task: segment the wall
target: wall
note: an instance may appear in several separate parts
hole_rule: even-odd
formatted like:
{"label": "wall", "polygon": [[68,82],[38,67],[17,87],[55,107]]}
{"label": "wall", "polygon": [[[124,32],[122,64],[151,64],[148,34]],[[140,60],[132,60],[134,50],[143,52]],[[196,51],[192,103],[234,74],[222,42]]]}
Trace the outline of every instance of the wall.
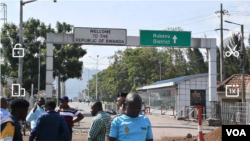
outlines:
{"label": "wall", "polygon": [[[209,98],[209,92],[208,87],[209,89],[208,80],[208,76],[204,77],[198,77],[183,81],[178,85],[178,89],[177,92],[178,94],[176,98],[176,111],[178,111],[182,109],[182,108],[186,106],[190,106],[190,90],[206,90],[206,107],[210,107]],[[210,113],[210,109],[207,109],[207,112]]]}

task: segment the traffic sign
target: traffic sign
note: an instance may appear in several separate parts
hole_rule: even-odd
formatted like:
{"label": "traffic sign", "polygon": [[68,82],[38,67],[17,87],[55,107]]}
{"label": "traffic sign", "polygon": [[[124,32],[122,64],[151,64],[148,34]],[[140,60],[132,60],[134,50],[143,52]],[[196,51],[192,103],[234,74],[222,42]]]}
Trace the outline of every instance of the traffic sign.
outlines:
{"label": "traffic sign", "polygon": [[140,45],[143,46],[157,46],[174,47],[191,47],[191,32],[189,31],[171,31],[147,30],[140,30]]}
{"label": "traffic sign", "polygon": [[74,43],[82,44],[101,45],[126,45],[127,41],[127,30],[125,29],[104,28],[95,28],[79,27],[75,27],[74,30]]}

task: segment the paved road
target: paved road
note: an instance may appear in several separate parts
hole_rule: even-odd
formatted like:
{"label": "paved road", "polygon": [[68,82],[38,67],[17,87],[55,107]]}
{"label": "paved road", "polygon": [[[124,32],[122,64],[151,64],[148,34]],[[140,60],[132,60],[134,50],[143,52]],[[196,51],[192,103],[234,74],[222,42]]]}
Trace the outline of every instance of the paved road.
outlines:
{"label": "paved road", "polygon": [[90,112],[91,110],[90,105],[89,107],[87,103],[80,102],[82,103],[77,102],[73,102],[71,103],[70,101],[69,106],[73,108],[77,108],[84,116],[84,119],[80,122],[80,126],[77,124],[76,123],[74,128],[77,129],[84,129],[83,131],[84,133],[88,131],[86,130],[89,129],[91,122],[93,117]]}
{"label": "paved road", "polygon": [[[189,133],[193,135],[198,135],[198,127],[197,123],[190,122],[184,121],[180,121],[161,115],[155,116],[157,115],[146,115],[150,120],[151,122],[153,131],[154,139],[158,139],[164,136],[171,136],[169,137],[178,136],[185,136]],[[69,105],[74,108],[79,108],[77,109],[82,110],[84,111],[79,111],[86,117],[80,122],[80,126],[75,125],[74,129],[76,129],[75,132],[80,133],[87,133],[88,130],[90,126],[91,121],[93,117],[90,113],[90,106],[88,106],[88,104],[76,102],[72,102],[74,103],[70,103]],[[213,127],[203,126],[203,132],[205,133],[209,132],[214,129],[216,129],[216,127]]]}

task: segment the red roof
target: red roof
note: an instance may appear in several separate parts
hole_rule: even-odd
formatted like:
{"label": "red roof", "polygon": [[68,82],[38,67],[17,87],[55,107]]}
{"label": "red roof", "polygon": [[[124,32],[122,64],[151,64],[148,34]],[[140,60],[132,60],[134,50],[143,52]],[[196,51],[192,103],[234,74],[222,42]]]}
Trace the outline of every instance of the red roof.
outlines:
{"label": "red roof", "polygon": [[[242,92],[242,75],[240,74],[235,74],[233,75],[222,82],[223,83],[217,84],[217,91],[225,91],[226,84],[227,85],[238,85],[239,89],[239,92]],[[250,76],[249,74],[245,74],[244,76],[245,80],[245,92],[250,92]]]}

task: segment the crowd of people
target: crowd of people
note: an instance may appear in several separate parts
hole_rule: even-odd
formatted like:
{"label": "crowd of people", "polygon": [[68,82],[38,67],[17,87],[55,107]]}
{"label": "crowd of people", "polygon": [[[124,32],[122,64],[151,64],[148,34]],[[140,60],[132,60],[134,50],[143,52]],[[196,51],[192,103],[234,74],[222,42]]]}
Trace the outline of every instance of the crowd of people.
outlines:
{"label": "crowd of people", "polygon": [[[72,129],[75,123],[80,122],[84,117],[78,110],[71,107],[69,105],[70,100],[67,96],[63,96],[60,100],[60,106],[56,108],[56,103],[53,101],[48,101],[45,103],[45,98],[39,98],[33,109],[28,113],[29,104],[26,100],[22,99],[16,99],[11,101],[10,106],[11,112],[6,111],[7,106],[7,102],[5,98],[1,97],[1,113],[0,111],[1,119],[1,141],[23,141],[22,137],[21,128],[19,122],[20,120],[25,121],[25,120],[31,123],[31,132],[29,137],[29,141],[71,141],[72,139],[73,130]],[[134,93],[120,93],[117,98],[118,114],[114,117],[112,119],[110,115],[103,111],[102,104],[100,101],[94,102],[91,106],[91,115],[94,116],[88,134],[88,141],[153,141],[153,135],[150,120],[144,115],[140,114],[142,106],[142,99],[138,94]]]}

